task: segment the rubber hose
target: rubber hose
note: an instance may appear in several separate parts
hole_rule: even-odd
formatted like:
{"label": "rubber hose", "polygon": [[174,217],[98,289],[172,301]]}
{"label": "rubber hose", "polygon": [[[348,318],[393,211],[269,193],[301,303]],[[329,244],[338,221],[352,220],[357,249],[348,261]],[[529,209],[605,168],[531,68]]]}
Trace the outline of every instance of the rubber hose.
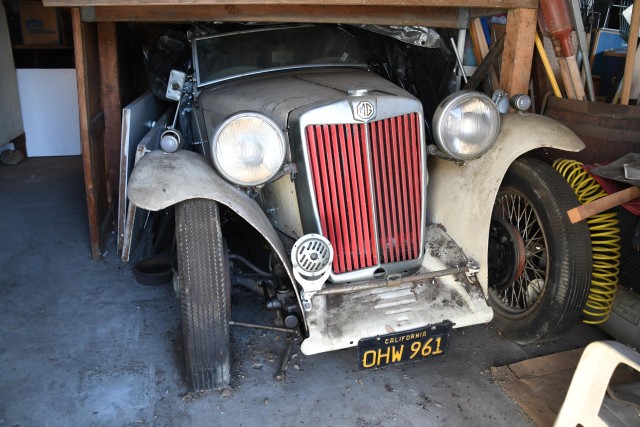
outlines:
{"label": "rubber hose", "polygon": [[[592,279],[587,302],[583,310],[583,322],[590,324],[601,324],[608,320],[614,301],[618,283],[621,250],[619,222],[616,212],[596,214],[587,219],[592,243]],[[607,194],[591,175],[583,168],[583,164],[577,161],[564,159],[557,159],[552,166],[564,177],[573,189],[579,201],[583,204],[596,200],[607,195]]]}

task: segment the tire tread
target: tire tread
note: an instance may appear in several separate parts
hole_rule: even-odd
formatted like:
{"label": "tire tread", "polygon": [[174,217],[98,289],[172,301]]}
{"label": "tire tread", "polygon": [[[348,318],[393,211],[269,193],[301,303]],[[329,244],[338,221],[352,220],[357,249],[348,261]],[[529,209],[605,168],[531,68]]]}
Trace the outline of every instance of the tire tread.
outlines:
{"label": "tire tread", "polygon": [[204,199],[194,199],[181,202],[176,208],[176,232],[178,248],[178,262],[180,279],[183,338],[187,377],[192,388],[197,391],[219,388],[229,385],[230,375],[229,322],[230,318],[230,274],[222,237],[217,203]]}

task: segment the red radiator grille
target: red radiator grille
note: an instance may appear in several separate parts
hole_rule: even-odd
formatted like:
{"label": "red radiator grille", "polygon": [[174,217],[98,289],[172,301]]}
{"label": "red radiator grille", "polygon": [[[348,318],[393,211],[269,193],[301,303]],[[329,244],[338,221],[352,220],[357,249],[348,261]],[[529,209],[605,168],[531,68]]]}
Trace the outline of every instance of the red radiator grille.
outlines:
{"label": "red radiator grille", "polygon": [[309,151],[309,159],[322,232],[332,243],[334,251],[333,271],[338,274],[373,266],[379,264],[378,244],[382,249],[382,263],[394,262],[418,258],[420,251],[420,241],[422,181],[419,117],[416,113],[375,122],[368,124],[371,143],[371,155],[373,162],[374,195],[371,193],[370,168],[364,124],[350,125],[314,125],[306,127],[306,135]]}

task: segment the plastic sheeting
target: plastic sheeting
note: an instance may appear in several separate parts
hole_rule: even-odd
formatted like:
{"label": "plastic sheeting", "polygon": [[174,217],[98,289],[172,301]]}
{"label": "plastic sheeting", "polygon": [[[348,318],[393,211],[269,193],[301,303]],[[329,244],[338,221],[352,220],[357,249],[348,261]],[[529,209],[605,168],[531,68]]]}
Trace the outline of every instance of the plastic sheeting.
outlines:
{"label": "plastic sheeting", "polygon": [[356,25],[356,27],[394,38],[405,43],[412,44],[419,47],[432,48],[443,48],[444,44],[440,36],[436,31],[426,27],[418,26],[384,26],[378,25],[365,24],[361,25]]}

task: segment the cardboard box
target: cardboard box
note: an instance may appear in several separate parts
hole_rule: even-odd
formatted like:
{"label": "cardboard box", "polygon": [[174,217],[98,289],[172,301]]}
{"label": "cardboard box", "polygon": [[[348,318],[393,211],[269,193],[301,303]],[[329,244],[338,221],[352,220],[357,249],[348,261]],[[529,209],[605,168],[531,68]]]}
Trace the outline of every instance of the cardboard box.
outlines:
{"label": "cardboard box", "polygon": [[23,43],[26,45],[56,45],[60,43],[60,30],[57,11],[55,8],[48,7],[44,7],[41,1],[36,1],[24,0],[20,2],[20,15]]}

